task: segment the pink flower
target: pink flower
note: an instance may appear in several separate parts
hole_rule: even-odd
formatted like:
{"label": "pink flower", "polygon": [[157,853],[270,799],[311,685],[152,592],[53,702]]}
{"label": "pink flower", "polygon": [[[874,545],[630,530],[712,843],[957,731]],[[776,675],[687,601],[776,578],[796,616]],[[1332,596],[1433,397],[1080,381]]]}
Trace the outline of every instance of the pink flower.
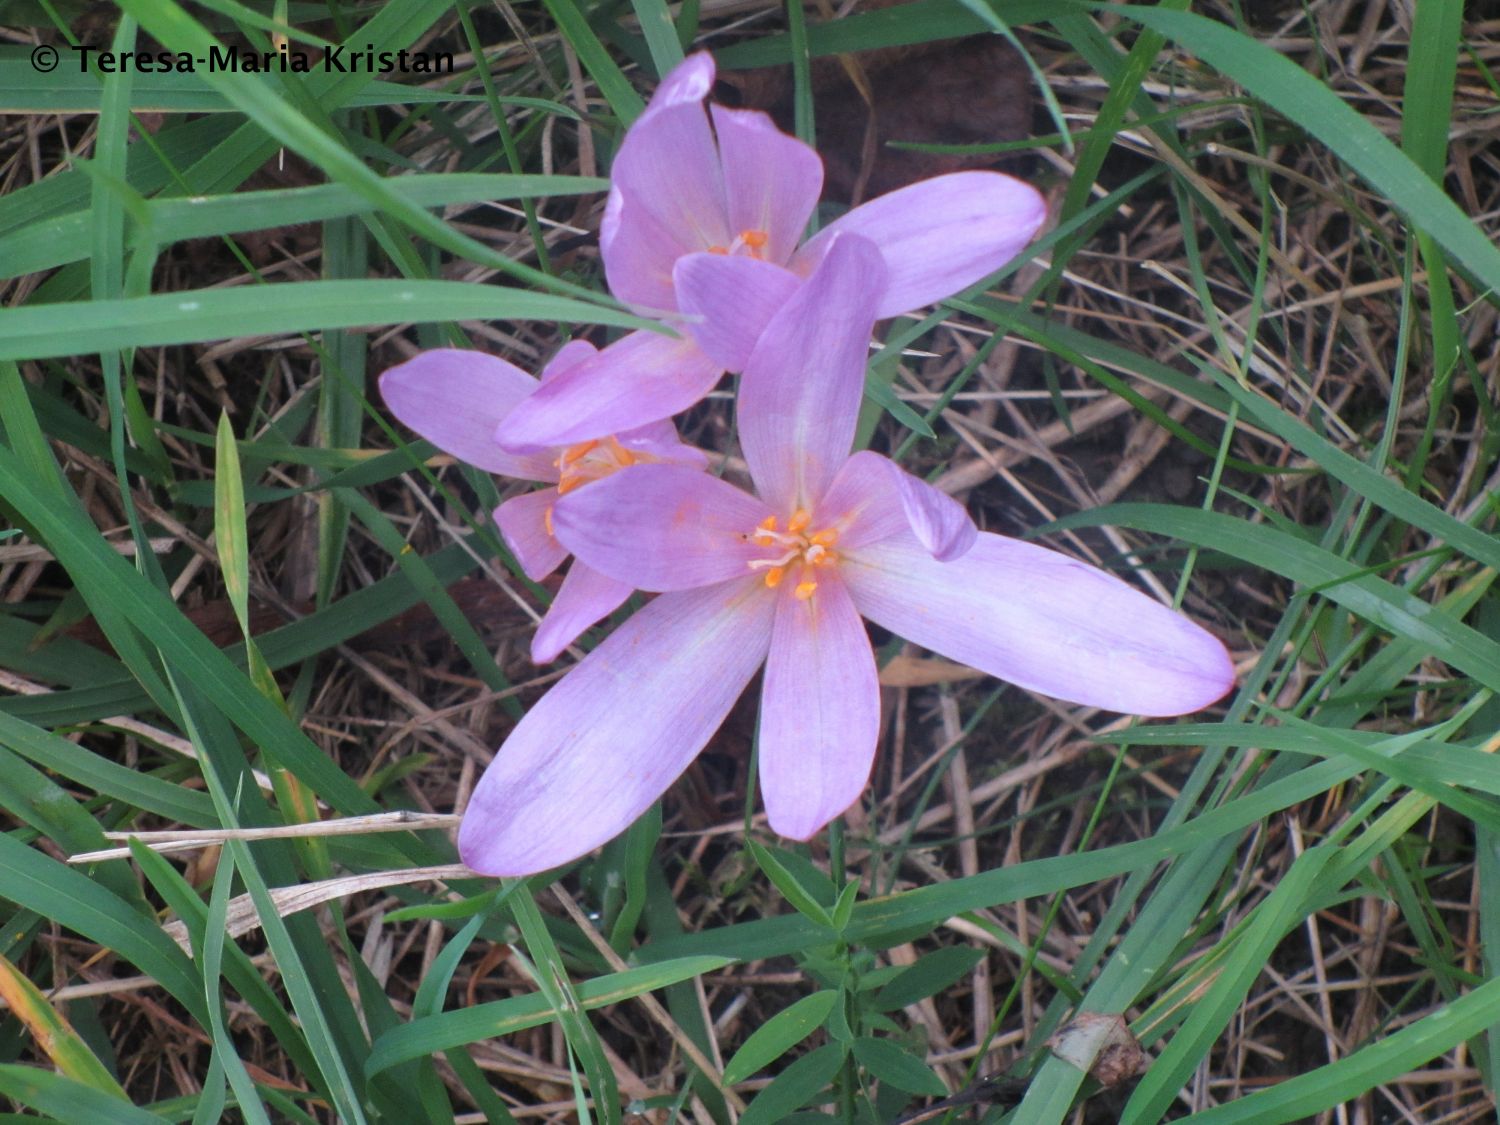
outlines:
{"label": "pink flower", "polygon": [[[1045,218],[1045,203],[1032,187],[999,173],[967,172],[938,177],[882,196],[844,215],[806,243],[800,240],[821,192],[823,168],[816,151],[780,131],[764,113],[703,105],[715,78],[712,58],[699,52],[670,72],[623,141],[613,164],[612,186],[601,231],[601,251],[612,294],[643,316],[662,318],[687,336],[675,338],[647,330],[631,334],[553,382],[512,414],[497,436],[507,447],[521,449],[570,443],[673,416],[703,398],[726,370],[741,370],[763,326],[842,232],[863,235],[878,246],[886,268],[884,287],[876,295],[876,317],[894,316],[944,299],[1001,267],[1028,243]],[[683,270],[714,269],[720,283],[684,290]]]}
{"label": "pink flower", "polygon": [[[569,555],[553,533],[553,508],[560,497],[629,465],[667,463],[699,470],[707,463],[701,451],[682,444],[670,422],[658,422],[613,436],[519,456],[505,451],[494,440],[495,430],[508,414],[549,382],[598,354],[586,341],[566,343],[542,373],[541,382],[501,359],[475,351],[436,349],[425,352],[381,375],[381,392],[392,413],[408,427],[456,458],[489,472],[553,485],[504,501],[493,514],[506,543],[527,577],[536,582],[550,575]],[[534,635],[531,652],[536,663],[551,662],[586,629],[620,606],[633,589],[576,560]]]}
{"label": "pink flower", "polygon": [[665,464],[639,466],[563,499],[553,513],[558,536],[582,560],[618,581],[662,594],[620,627],[535,705],[509,737],[471,798],[458,838],[467,865],[493,875],[523,875],[548,869],[585,853],[623,830],[663,792],[704,746],[763,662],[759,773],[770,825],[784,836],[807,839],[857,798],[871,771],[880,726],[877,669],[861,615],[916,643],[1032,690],[1091,706],[1145,715],[1171,715],[1198,710],[1222,696],[1234,681],[1228,653],[1210,634],[1111,576],[1049,550],[977,530],[958,504],[874,452],[850,453],[860,403],[868,335],[879,309],[883,258],[869,241],[853,234],[832,241],[814,273],[773,316],[744,367],[739,402],[739,431],[756,496],[712,476]]}

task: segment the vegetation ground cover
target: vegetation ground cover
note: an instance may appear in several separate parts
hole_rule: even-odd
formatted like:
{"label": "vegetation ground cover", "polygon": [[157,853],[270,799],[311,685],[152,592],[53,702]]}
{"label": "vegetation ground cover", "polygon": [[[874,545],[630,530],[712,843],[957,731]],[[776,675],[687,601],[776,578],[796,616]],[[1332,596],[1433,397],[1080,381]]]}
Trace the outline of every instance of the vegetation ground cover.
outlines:
{"label": "vegetation ground cover", "polygon": [[[1493,1121],[1500,813],[1496,492],[1500,485],[1495,12],[1483,3],[990,4],[512,3],[34,5],[12,0],[0,28],[0,468],[0,998],[0,1089],[15,1120],[95,1121]],[[743,707],[656,811],[602,852],[554,876],[497,885],[455,865],[452,818],[508,730],[571,662],[536,668],[526,645],[555,588],[526,582],[483,515],[515,486],[456,465],[390,422],[374,376],[427,346],[476,346],[534,370],[570,336],[605,341],[635,321],[605,294],[596,245],[611,152],[661,73],[695,47],[715,51],[722,101],[766,109],[821,148],[834,184],[824,219],[866,192],[953,167],[1002,166],[1048,194],[1049,230],[1021,261],[927,316],[890,321],[870,368],[863,440],[966,502],[987,530],[1030,536],[1115,571],[1213,630],[1234,652],[1241,682],[1215,711],[1151,725],[1046,702],[878,634],[887,720],[867,797],[811,846],[790,846],[767,833],[753,789],[754,709]],[[448,54],[450,73],[78,72],[75,45],[106,51]],[[714,400],[682,419],[685,440],[732,453],[728,413]],[[37,45],[56,48],[58,69],[37,71]]]}

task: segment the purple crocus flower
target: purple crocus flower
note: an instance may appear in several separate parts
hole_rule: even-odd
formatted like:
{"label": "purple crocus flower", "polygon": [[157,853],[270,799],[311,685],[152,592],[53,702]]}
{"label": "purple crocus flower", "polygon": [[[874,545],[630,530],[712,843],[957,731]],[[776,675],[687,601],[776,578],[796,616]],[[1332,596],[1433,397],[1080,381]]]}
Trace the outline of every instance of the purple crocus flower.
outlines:
{"label": "purple crocus flower", "polygon": [[1142,715],[1174,715],[1205,707],[1230,689],[1234,672],[1226,650],[1211,634],[1100,570],[1031,544],[977,531],[958,503],[873,452],[850,453],[862,391],[867,343],[877,313],[884,263],[873,243],[853,234],[833,240],[812,276],[777,311],[753,348],[741,380],[738,427],[756,495],[707,474],[663,464],[636,467],[559,501],[554,513],[557,534],[579,558],[620,582],[662,594],[628,620],[544,696],[514,729],[472,796],[458,838],[466,864],[494,876],[531,874],[576,858],[623,830],[665,790],[705,745],[758,668],[764,663],[759,746],[760,780],[770,824],[781,835],[806,840],[856,799],[870,775],[880,727],[877,669],[861,615],[912,641],[1036,692],[1092,706]]}
{"label": "purple crocus flower", "polygon": [[[726,370],[742,370],[749,349],[776,308],[812,270],[840,232],[860,234],[878,245],[886,267],[886,281],[875,305],[878,318],[894,316],[944,299],[1001,267],[1028,243],[1045,218],[1045,203],[1033,188],[1001,173],[965,172],[937,177],[888,194],[850,211],[804,244],[801,237],[822,190],[823,165],[815,150],[777,129],[765,113],[703,105],[715,79],[713,59],[699,52],[668,73],[643,113],[627,132],[612,166],[612,184],[601,231],[601,252],[611,292],[640,315],[663,319],[687,336],[674,337],[651,331],[632,333],[555,381],[514,411],[497,434],[513,450],[564,444],[670,417],[702,399]],[[694,302],[686,297],[681,270],[706,254],[723,258],[716,300]]]}
{"label": "purple crocus flower", "polygon": [[[381,392],[392,413],[408,427],[458,459],[489,472],[552,485],[506,500],[492,513],[506,543],[527,577],[536,582],[550,575],[569,555],[553,532],[553,507],[561,496],[631,465],[668,462],[695,472],[707,465],[704,453],[680,442],[672,423],[661,421],[601,439],[522,455],[506,452],[494,440],[495,429],[512,410],[578,364],[589,362],[598,351],[585,341],[567,343],[542,372],[541,382],[505,361],[474,350],[430,349],[381,375]],[[530,653],[537,663],[551,662],[586,629],[620,606],[634,588],[575,560],[534,636]]]}

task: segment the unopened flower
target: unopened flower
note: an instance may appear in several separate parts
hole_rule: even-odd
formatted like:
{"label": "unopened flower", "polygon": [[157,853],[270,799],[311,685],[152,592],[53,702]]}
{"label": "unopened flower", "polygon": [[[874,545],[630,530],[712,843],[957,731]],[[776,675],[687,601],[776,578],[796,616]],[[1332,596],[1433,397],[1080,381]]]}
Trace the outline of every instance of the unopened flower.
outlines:
{"label": "unopened flower", "polygon": [[[597,354],[593,345],[575,340],[565,345],[543,372],[541,382],[507,362],[481,352],[451,349],[428,350],[381,375],[381,392],[389,408],[400,421],[445,452],[488,472],[551,485],[504,501],[493,513],[503,538],[527,577],[536,582],[550,575],[569,555],[553,532],[553,509],[559,497],[629,466],[664,462],[701,470],[707,461],[701,451],[681,443],[671,422],[657,422],[616,435],[522,455],[507,452],[494,441],[495,430],[511,411],[553,380]],[[553,660],[586,629],[620,606],[633,588],[575,560],[533,638],[531,653],[538,664]]]}
{"label": "unopened flower", "polygon": [[[726,370],[741,370],[761,329],[842,232],[861,235],[876,243],[887,269],[874,303],[877,319],[897,315],[946,298],[1000,268],[1029,242],[1045,218],[1045,202],[1031,186],[996,172],[962,172],[941,176],[886,194],[845,214],[807,242],[800,241],[822,189],[823,165],[815,150],[777,129],[765,113],[703,104],[715,80],[713,58],[701,52],[689,57],[665,78],[642,115],[629,129],[614,160],[610,194],[601,231],[601,251],[611,292],[640,315],[663,319],[685,337],[643,330],[629,335],[550,384],[512,414],[498,434],[503,444],[518,449],[569,443],[672,416],[704,397]],[[713,272],[717,283],[684,291],[683,269]]]}
{"label": "unopened flower", "polygon": [[805,840],[855,800],[869,777],[879,734],[877,668],[861,615],[914,642],[1032,690],[1079,703],[1145,716],[1196,711],[1224,695],[1234,680],[1228,653],[1210,634],[1102,571],[1028,543],[978,532],[958,503],[871,451],[850,454],[862,390],[867,338],[877,314],[884,262],[871,242],[851,234],[834,240],[811,277],[773,316],[744,367],[738,409],[739,432],[756,495],[711,476],[670,465],[645,465],[563,499],[554,512],[558,536],[579,558],[621,582],[661,594],[614,632],[530,710],[502,747],[471,799],[458,838],[465,863],[496,876],[532,874],[577,857],[622,831],[664,791],[708,741],[759,666],[765,665],[759,740],[760,783],[772,829]]}

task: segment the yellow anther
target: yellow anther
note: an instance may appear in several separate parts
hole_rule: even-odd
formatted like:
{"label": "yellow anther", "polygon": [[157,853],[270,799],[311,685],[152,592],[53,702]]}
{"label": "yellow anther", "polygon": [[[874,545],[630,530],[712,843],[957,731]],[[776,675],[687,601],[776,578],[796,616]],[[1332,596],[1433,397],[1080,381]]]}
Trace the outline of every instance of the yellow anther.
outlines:
{"label": "yellow anther", "polygon": [[759,547],[773,548],[781,553],[769,557],[747,560],[746,565],[752,571],[765,571],[765,584],[772,589],[779,586],[790,572],[795,580],[793,592],[797,599],[805,601],[812,597],[817,585],[814,575],[817,569],[831,567],[839,561],[839,555],[832,549],[839,537],[835,528],[826,528],[809,533],[814,518],[808,510],[799,508],[788,518],[784,530],[777,530],[778,520],[774,515],[763,518],[746,538]]}
{"label": "yellow anther", "polygon": [[739,240],[750,252],[753,257],[760,257],[760,251],[768,244],[768,235],[765,231],[755,229],[742,231],[739,236]]}
{"label": "yellow anther", "polygon": [[580,474],[578,475],[564,475],[557,485],[558,496],[563,496],[590,481],[589,477]]}

